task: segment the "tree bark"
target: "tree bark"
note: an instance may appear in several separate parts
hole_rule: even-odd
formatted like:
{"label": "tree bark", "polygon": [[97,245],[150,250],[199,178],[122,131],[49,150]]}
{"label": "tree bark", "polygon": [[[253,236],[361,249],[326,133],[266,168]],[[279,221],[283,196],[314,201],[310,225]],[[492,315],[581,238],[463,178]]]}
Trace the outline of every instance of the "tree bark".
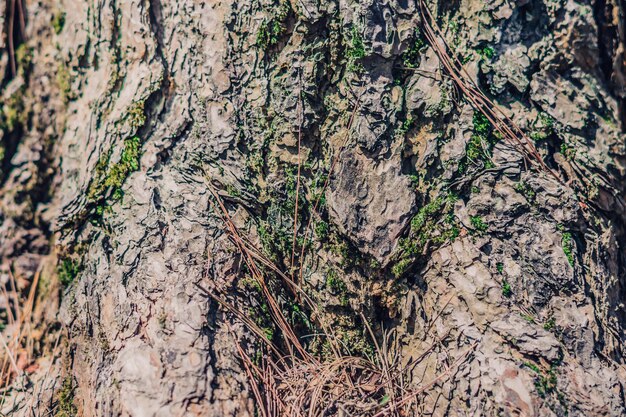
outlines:
{"label": "tree bark", "polygon": [[[249,283],[250,270],[220,214],[220,200],[242,236],[301,286],[321,310],[317,315],[303,307],[300,299],[279,286],[273,287],[287,316],[303,311],[318,332],[321,324],[330,325],[351,354],[364,357],[392,333],[400,363],[412,366],[407,375],[414,386],[429,388],[418,400],[423,415],[625,416],[626,308],[626,137],[624,133],[624,3],[616,0],[522,0],[401,1],[267,0],[257,1],[63,0],[47,2],[19,0],[2,2],[0,149],[0,280],[27,300],[31,287],[36,288],[31,334],[19,346],[28,351],[0,409],[6,415],[154,416],[254,416],[258,406],[241,351],[254,355],[262,343],[240,316],[250,316],[264,331],[277,331],[263,312],[264,298]],[[519,127],[518,139],[528,137],[541,162],[534,161],[500,130],[500,124]],[[480,90],[493,102],[486,110],[471,104]],[[293,319],[302,341],[314,331]],[[17,306],[7,298],[0,304],[7,318]],[[206,292],[241,311],[234,315]],[[458,64],[458,75],[445,66],[446,56]],[[323,359],[312,341],[306,348]]]}

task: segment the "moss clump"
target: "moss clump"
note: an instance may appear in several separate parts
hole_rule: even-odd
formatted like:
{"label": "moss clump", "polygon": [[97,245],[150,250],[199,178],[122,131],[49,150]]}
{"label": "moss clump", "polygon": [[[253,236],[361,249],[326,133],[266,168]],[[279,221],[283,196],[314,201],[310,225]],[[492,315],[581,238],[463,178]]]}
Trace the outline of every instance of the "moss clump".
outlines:
{"label": "moss clump", "polygon": [[15,51],[17,65],[18,65],[20,75],[23,76],[28,72],[31,66],[33,58],[33,48],[29,47],[25,44],[21,44]]}
{"label": "moss clump", "polygon": [[572,161],[575,159],[577,151],[572,147],[565,143],[562,143],[560,149],[560,153],[568,160]]}
{"label": "moss clump", "polygon": [[124,140],[124,147],[119,161],[112,166],[104,183],[105,187],[119,188],[131,172],[136,171],[139,167],[141,141],[137,136]]}
{"label": "moss clump", "polygon": [[340,297],[340,305],[344,306],[348,306],[348,291],[347,287],[345,283],[338,275],[336,271],[332,269],[328,269],[326,277],[326,286],[331,293]]}
{"label": "moss clump", "polygon": [[130,125],[134,129],[140,128],[145,124],[147,119],[145,112],[145,100],[140,100],[133,103],[128,110],[127,115]]}
{"label": "moss clump", "polygon": [[544,112],[542,112],[534,122],[532,127],[534,128],[529,135],[534,141],[540,141],[546,139],[554,133],[554,120],[551,116]]}
{"label": "moss clump", "polygon": [[51,23],[54,30],[56,34],[60,34],[65,24],[65,18],[66,16],[64,12],[59,12],[54,15]]}
{"label": "moss clump", "polygon": [[101,217],[105,210],[105,206],[102,204],[105,191],[110,188],[114,200],[119,200],[123,195],[121,188],[124,182],[131,172],[138,170],[141,153],[141,140],[137,137],[125,139],[123,148],[120,158],[118,162],[110,165],[110,152],[102,156],[95,168],[95,179],[90,186],[88,193],[89,200],[98,204],[95,210],[96,215]]}
{"label": "moss clump", "polygon": [[571,233],[569,232],[564,232],[562,235],[562,244],[563,250],[566,256],[569,263],[573,268],[574,265],[573,242],[573,238]]}
{"label": "moss clump", "polygon": [[65,64],[59,63],[57,70],[56,79],[61,95],[63,102],[67,103],[69,101],[74,98],[71,89],[71,82],[69,70]]}
{"label": "moss clump", "polygon": [[24,89],[19,89],[7,99],[2,107],[2,118],[1,125],[3,130],[12,131],[16,129],[20,125],[26,124],[28,117],[27,111],[25,111],[23,99]]}
{"label": "moss clump", "polygon": [[262,21],[257,34],[256,44],[263,49],[274,46],[278,43],[280,39],[287,31],[287,20],[291,7],[289,1],[282,1],[274,14],[271,18]]}
{"label": "moss clump", "polygon": [[395,277],[399,277],[405,274],[417,258],[421,254],[428,243],[438,244],[442,244],[448,241],[453,241],[460,235],[460,229],[456,218],[452,212],[454,204],[457,200],[457,196],[451,193],[443,197],[439,197],[421,208],[411,221],[411,226],[409,234],[406,238],[400,239],[397,260],[391,270]]}
{"label": "moss clump", "polygon": [[77,409],[74,403],[74,388],[73,381],[71,376],[67,376],[64,380],[62,385],[57,395],[57,407],[55,417],[75,417],[77,414]]}
{"label": "moss clump", "polygon": [[543,371],[536,365],[525,361],[524,365],[530,369],[536,374],[535,381],[535,387],[540,397],[544,398],[548,395],[556,391],[557,385],[557,378],[555,370],[555,366],[553,364],[547,371]]}
{"label": "moss clump", "polygon": [[471,224],[475,232],[477,232],[481,234],[488,230],[488,226],[480,216],[471,216],[470,219]]}
{"label": "moss clump", "polygon": [[350,38],[345,53],[347,60],[347,65],[346,67],[349,72],[353,72],[358,73],[362,72],[364,68],[359,61],[366,55],[365,47],[362,36],[356,26],[353,26],[350,34]]}
{"label": "moss clump", "polygon": [[508,298],[511,297],[512,293],[512,289],[510,284],[505,280],[503,280],[502,283],[502,294],[503,296]]}
{"label": "moss clump", "polygon": [[482,57],[488,60],[492,60],[493,59],[495,55],[495,51],[493,47],[489,45],[486,46],[478,49],[477,50],[478,54]]}
{"label": "moss clump", "polygon": [[392,267],[391,271],[393,275],[397,278],[399,278],[405,274],[413,263],[415,261],[411,258],[404,258],[400,260]]}
{"label": "moss clump", "polygon": [[531,188],[529,184],[524,181],[522,181],[514,185],[515,190],[520,193],[525,197],[527,201],[532,202],[530,203],[534,202],[536,196],[536,192]]}
{"label": "moss clump", "polygon": [[473,132],[466,146],[466,154],[459,164],[459,173],[465,173],[470,166],[475,166],[487,168],[493,168],[493,163],[491,160],[491,155],[493,148],[500,138],[500,135],[494,130],[486,116],[479,112],[475,112],[473,118]]}
{"label": "moss clump", "polygon": [[80,265],[79,261],[74,259],[68,258],[63,258],[59,263],[57,267],[57,273],[59,280],[62,285],[66,287],[70,285],[77,277],[80,272]]}
{"label": "moss clump", "polygon": [[328,238],[329,232],[329,227],[328,223],[322,220],[316,223],[315,228],[315,234],[319,240],[325,240]]}
{"label": "moss clump", "polygon": [[548,331],[552,330],[555,326],[555,321],[554,317],[550,317],[549,319],[544,322],[543,326],[544,330]]}
{"label": "moss clump", "polygon": [[401,55],[401,58],[403,67],[411,69],[416,68],[419,64],[419,59],[421,55],[422,50],[425,48],[426,44],[422,36],[420,28],[416,28],[410,45],[408,49]]}

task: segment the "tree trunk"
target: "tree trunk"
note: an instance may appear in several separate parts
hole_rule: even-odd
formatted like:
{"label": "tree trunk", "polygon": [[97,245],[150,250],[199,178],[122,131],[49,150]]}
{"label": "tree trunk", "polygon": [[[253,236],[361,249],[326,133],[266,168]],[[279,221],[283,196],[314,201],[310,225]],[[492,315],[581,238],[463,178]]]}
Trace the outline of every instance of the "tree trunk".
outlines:
{"label": "tree trunk", "polygon": [[[254,395],[259,381],[246,358],[271,354],[259,330],[283,351],[290,341],[270,304],[274,300],[314,363],[328,363],[327,349],[337,341],[342,357],[382,357],[387,340],[398,363],[416,415],[626,416],[626,251],[626,140],[625,3],[617,0],[535,0],[243,1],[8,0],[2,3],[0,147],[0,255],[5,348],[3,375],[8,387],[0,409],[5,415],[112,416],[254,416],[266,409]],[[389,392],[375,391],[376,407],[361,412],[341,394],[327,404],[326,415],[391,415]],[[270,295],[254,279],[258,259]]]}

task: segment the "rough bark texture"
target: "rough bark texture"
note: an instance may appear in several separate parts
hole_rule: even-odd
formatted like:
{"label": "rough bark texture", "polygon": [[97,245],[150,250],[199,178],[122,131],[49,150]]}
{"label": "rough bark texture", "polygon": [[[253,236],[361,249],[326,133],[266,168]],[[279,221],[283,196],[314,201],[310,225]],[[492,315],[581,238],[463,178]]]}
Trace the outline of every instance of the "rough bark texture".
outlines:
{"label": "rough bark texture", "polygon": [[[561,178],[531,168],[473,109],[442,67],[439,57],[424,38],[419,2],[402,0],[334,1],[63,0],[42,2],[27,0],[0,4],[4,34],[0,44],[1,102],[0,163],[0,258],[4,283],[10,270],[24,293],[40,272],[36,317],[43,323],[40,367],[23,387],[11,390],[2,411],[11,415],[61,415],[104,416],[253,416],[255,403],[234,340],[253,345],[249,330],[200,291],[196,285],[226,294],[245,311],[258,305],[251,290],[241,283],[245,270],[211,205],[211,189],[217,189],[241,230],[288,272],[291,268],[295,189],[299,189],[298,244],[307,243],[305,259],[295,256],[297,265],[304,264],[303,285],[355,352],[367,350],[362,317],[373,325],[376,333],[394,328],[405,362],[436,346],[412,371],[413,382],[429,381],[476,344],[471,354],[423,398],[423,415],[626,416],[626,251],[626,106],[625,3],[617,0],[428,0],[452,54],[462,62],[469,75],[532,139],[548,166]],[[53,359],[47,334],[57,330],[62,323],[61,353]],[[306,225],[312,215],[312,242],[306,242]],[[320,192],[325,194],[316,214],[311,211]],[[23,31],[18,23],[20,3],[25,17]],[[297,188],[298,160],[301,164],[301,188]],[[70,401],[58,392],[70,386]]]}

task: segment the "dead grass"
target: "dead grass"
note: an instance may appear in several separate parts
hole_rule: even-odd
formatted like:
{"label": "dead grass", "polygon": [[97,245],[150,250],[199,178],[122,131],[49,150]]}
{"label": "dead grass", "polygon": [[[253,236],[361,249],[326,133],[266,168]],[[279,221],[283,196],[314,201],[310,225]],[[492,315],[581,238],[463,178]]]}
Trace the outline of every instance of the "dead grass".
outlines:
{"label": "dead grass", "polygon": [[[265,417],[284,416],[367,416],[371,417],[394,416],[413,416],[419,414],[420,400],[432,387],[448,378],[474,349],[475,345],[471,346],[450,365],[430,381],[417,385],[411,383],[411,369],[433,352],[438,344],[433,344],[416,359],[403,365],[400,356],[400,348],[393,332],[383,332],[380,343],[371,328],[366,323],[368,334],[375,346],[374,357],[362,357],[351,355],[348,349],[344,348],[330,326],[324,322],[315,302],[286,274],[281,271],[265,256],[241,236],[218,193],[210,187],[214,201],[213,208],[223,222],[231,240],[236,247],[252,276],[256,280],[269,307],[271,317],[281,337],[268,340],[265,332],[245,313],[227,301],[228,294],[216,294],[200,286],[201,291],[215,300],[227,311],[244,323],[260,342],[263,354],[260,360],[254,358],[233,336],[261,416]],[[324,338],[330,351],[330,355],[321,355],[309,352],[284,315],[268,284],[266,274],[271,274],[282,282],[294,298],[297,294],[303,301],[319,331],[315,336]]]}
{"label": "dead grass", "polygon": [[441,30],[438,26],[435,18],[430,10],[423,0],[419,1],[423,33],[425,34],[427,40],[437,55],[444,69],[475,110],[483,114],[501,135],[507,143],[519,152],[523,156],[526,163],[548,173],[558,181],[563,183],[562,179],[551,169],[546,165],[536,148],[532,139],[495,103],[486,96],[474,82],[459,60],[451,51]]}
{"label": "dead grass", "polygon": [[36,273],[29,289],[27,299],[23,299],[18,290],[17,282],[10,268],[6,267],[10,281],[0,283],[0,290],[7,303],[7,326],[0,335],[0,343],[4,352],[0,357],[0,388],[4,393],[12,384],[16,380],[24,377],[26,373],[34,371],[30,366],[36,366],[32,364],[33,352],[33,339],[31,338],[34,328],[32,317],[36,291],[41,273],[41,267]]}
{"label": "dead grass", "polygon": [[[6,325],[0,333],[0,410],[0,414],[15,407],[28,409],[34,415],[41,415],[46,409],[51,410],[55,409],[50,399],[55,388],[55,376],[50,374],[54,363],[60,356],[60,343],[62,332],[57,329],[51,333],[44,316],[43,310],[50,307],[50,303],[59,302],[56,297],[47,292],[46,306],[39,304],[37,292],[40,288],[42,273],[47,275],[51,257],[44,259],[30,282],[26,277],[16,277],[8,264],[1,269],[6,272],[7,280],[0,281],[0,296],[6,300]],[[27,394],[20,401],[14,394],[22,391]],[[45,369],[40,369],[41,360],[44,356],[47,360]],[[46,398],[45,405],[42,398]]]}

